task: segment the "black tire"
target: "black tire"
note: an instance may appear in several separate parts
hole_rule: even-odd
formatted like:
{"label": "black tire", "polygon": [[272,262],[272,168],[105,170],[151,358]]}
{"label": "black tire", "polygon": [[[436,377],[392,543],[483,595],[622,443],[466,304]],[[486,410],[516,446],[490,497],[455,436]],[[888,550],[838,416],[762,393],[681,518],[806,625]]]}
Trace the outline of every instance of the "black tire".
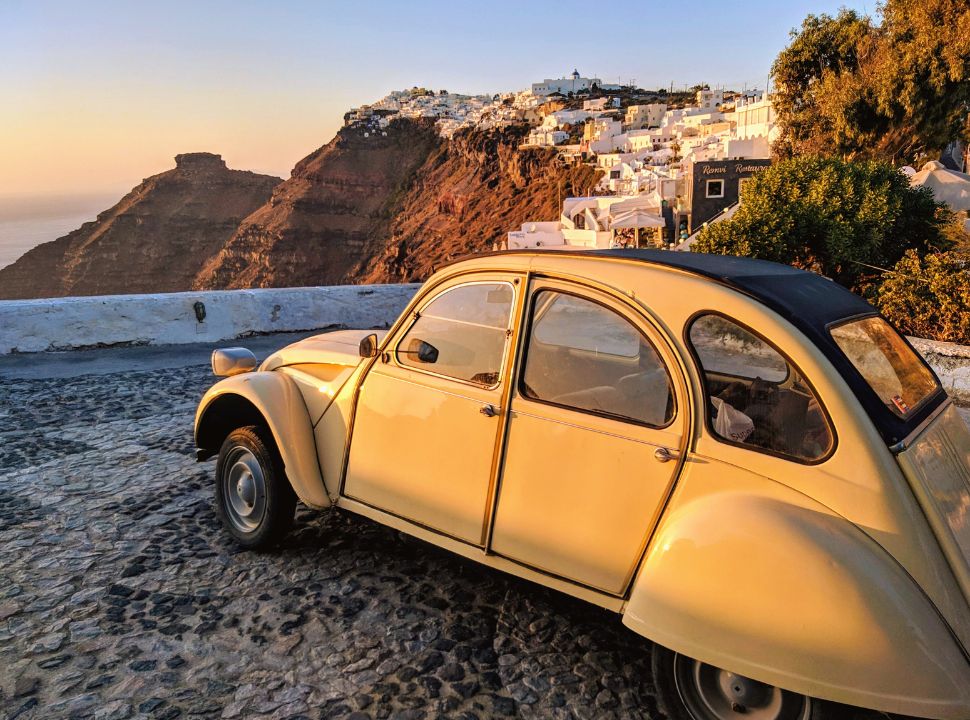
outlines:
{"label": "black tire", "polygon": [[296,496],[285,474],[282,461],[270,434],[264,427],[248,426],[232,431],[221,446],[216,469],[216,511],[224,526],[239,544],[249,549],[261,549],[273,546],[285,536],[293,523],[296,501]]}
{"label": "black tire", "polygon": [[[652,668],[660,710],[671,720],[740,720],[758,718],[762,720],[773,716],[775,720],[832,720],[843,715],[832,710],[839,706],[792,692],[765,685],[740,676],[729,676],[714,666],[703,664],[655,644],[652,655]],[[719,680],[726,680],[730,694],[723,693]]]}

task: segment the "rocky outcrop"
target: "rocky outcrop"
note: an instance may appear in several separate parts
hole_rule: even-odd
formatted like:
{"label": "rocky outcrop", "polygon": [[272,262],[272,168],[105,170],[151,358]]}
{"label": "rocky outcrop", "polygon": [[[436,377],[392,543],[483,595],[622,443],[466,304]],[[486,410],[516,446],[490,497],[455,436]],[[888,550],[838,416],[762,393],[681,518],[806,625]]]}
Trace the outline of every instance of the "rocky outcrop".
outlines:
{"label": "rocky outcrop", "polygon": [[196,289],[246,288],[341,283],[422,281],[437,265],[460,255],[486,250],[528,219],[557,219],[562,197],[588,192],[598,181],[598,171],[587,166],[565,166],[553,149],[518,149],[529,129],[524,125],[491,130],[464,130],[449,140],[440,139],[429,124],[401,119],[390,124],[384,136],[353,127],[343,128],[334,140],[295,166],[291,179],[279,186],[268,204],[251,215],[196,279]]}
{"label": "rocky outcrop", "polygon": [[559,217],[562,199],[568,196],[586,194],[598,183],[600,171],[585,165],[564,165],[555,150],[548,148],[518,149],[528,129],[525,125],[485,131],[467,130],[459,132],[420,168],[410,189],[396,208],[382,250],[363,260],[348,279],[358,282],[395,282],[424,280],[439,264],[466,254],[488,250],[528,220],[554,220]]}
{"label": "rocky outcrop", "polygon": [[228,168],[220,156],[209,153],[178,154],[175,168],[144,180],[118,203],[91,222],[61,238],[32,249],[10,266],[0,269],[0,299],[178,291],[191,289],[192,282],[205,261],[222,249],[242,220],[268,200],[273,189],[282,179]]}
{"label": "rocky outcrop", "polygon": [[381,132],[352,126],[341,129],[333,140],[296,164],[290,179],[277,187],[268,203],[247,217],[225,245],[206,265],[195,280],[196,289],[219,289],[333,284],[354,280],[354,271],[368,258],[383,251],[385,238],[400,198],[407,194],[416,173],[443,144],[431,122],[396,120]]}

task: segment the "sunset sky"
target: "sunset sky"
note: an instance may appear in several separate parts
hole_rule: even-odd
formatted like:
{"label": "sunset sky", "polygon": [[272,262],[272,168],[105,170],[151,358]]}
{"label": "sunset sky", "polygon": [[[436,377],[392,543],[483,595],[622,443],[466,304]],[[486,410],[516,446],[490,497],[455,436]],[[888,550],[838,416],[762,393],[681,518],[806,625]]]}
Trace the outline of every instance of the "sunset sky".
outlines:
{"label": "sunset sky", "polygon": [[692,2],[689,6],[666,2],[591,3],[587,2],[317,2],[47,2],[0,0],[0,196],[126,191],[145,177],[173,167],[175,153],[204,150],[222,154],[231,167],[287,176],[295,162],[331,138],[349,107],[375,100],[392,90],[418,85],[469,93],[525,89],[531,82],[579,71],[611,82],[635,80],[642,87],[711,83],[734,87],[764,87],[771,62],[807,13],[834,12],[843,4],[872,12],[875,5],[831,0]]}

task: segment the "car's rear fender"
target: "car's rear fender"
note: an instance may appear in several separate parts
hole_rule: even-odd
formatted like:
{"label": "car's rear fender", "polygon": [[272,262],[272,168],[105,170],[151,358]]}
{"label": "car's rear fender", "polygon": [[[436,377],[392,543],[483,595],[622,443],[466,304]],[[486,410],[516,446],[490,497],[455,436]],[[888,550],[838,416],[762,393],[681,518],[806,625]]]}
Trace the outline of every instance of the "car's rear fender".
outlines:
{"label": "car's rear fender", "polygon": [[646,554],[624,612],[623,622],[633,630],[666,647],[709,664],[806,695],[884,711],[934,718],[970,718],[970,663],[932,603],[900,565],[860,529],[806,497],[763,478],[742,491],[693,494],[681,484]]}
{"label": "car's rear fender", "polygon": [[200,460],[217,453],[227,434],[239,426],[261,423],[268,427],[274,439],[285,467],[287,477],[300,500],[311,507],[322,508],[331,506],[331,499],[318,462],[311,420],[301,393],[293,380],[278,372],[251,372],[223,379],[208,390],[200,402],[195,419],[195,440]]}

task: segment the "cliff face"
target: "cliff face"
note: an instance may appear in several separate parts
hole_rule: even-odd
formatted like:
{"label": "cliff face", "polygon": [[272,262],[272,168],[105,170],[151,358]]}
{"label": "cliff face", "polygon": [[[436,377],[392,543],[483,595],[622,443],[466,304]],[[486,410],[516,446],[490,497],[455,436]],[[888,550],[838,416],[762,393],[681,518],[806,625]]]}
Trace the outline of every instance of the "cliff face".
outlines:
{"label": "cliff face", "polygon": [[529,219],[555,220],[559,215],[561,198],[586,192],[598,179],[597,171],[586,166],[564,167],[552,149],[517,149],[529,130],[524,126],[485,131],[462,131],[449,140],[438,139],[431,126],[404,120],[389,125],[386,135],[365,137],[360,129],[344,128],[333,141],[297,164],[291,179],[276,188],[269,203],[246,219],[223,250],[210,261],[196,279],[195,288],[204,289],[411,281],[425,279],[437,264],[468,253],[490,249],[494,242]]}
{"label": "cliff face", "polygon": [[204,267],[193,284],[200,289],[271,287],[330,284],[352,282],[362,261],[381,251],[399,199],[408,192],[416,171],[438,150],[443,141],[437,136],[431,123],[396,120],[383,131],[366,130],[358,127],[343,128],[332,141],[295,165],[291,178],[275,189],[268,203],[247,217],[225,245]]}
{"label": "cliff face", "polygon": [[567,196],[587,194],[600,178],[600,171],[588,166],[565,166],[559,161],[557,152],[549,148],[518,149],[529,128],[522,126],[485,131],[473,130],[459,132],[425,161],[408,191],[397,205],[381,250],[364,259],[347,279],[356,282],[401,282],[424,280],[434,267],[462,255],[491,249],[494,243],[529,220],[557,220],[561,210],[561,200]]}
{"label": "cliff face", "polygon": [[188,290],[205,260],[220,251],[243,219],[266,202],[281,178],[228,169],[220,156],[207,153],[190,153],[176,156],[176,168],[144,180],[118,203],[91,222],[61,238],[32,249],[10,266],[0,269],[0,299],[129,293],[163,292]]}

